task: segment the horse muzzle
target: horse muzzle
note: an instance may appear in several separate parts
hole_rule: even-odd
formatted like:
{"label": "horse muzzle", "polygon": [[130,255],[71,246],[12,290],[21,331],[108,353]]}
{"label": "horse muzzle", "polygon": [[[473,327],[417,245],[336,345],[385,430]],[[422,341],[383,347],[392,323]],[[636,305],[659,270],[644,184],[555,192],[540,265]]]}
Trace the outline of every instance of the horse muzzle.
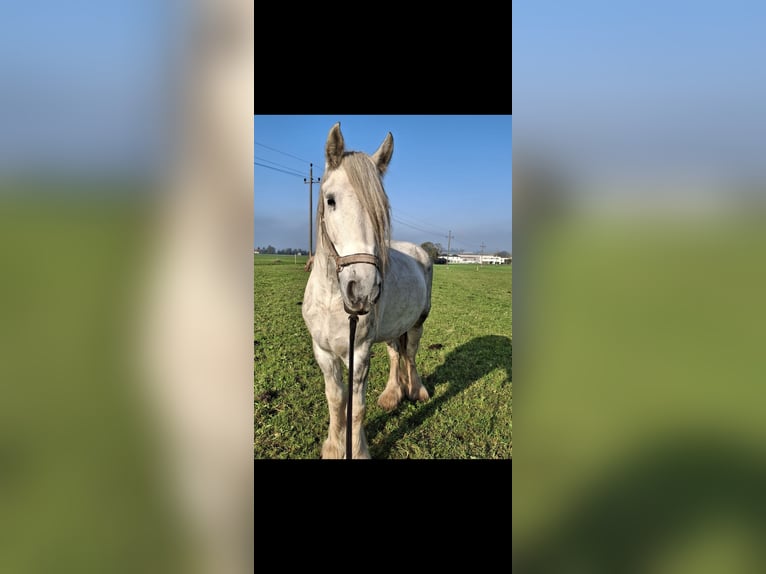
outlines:
{"label": "horse muzzle", "polygon": [[347,313],[355,315],[363,315],[369,312],[378,301],[382,291],[382,282],[377,268],[370,266],[364,266],[360,269],[354,269],[355,264],[345,269],[339,276],[339,280],[344,307]]}

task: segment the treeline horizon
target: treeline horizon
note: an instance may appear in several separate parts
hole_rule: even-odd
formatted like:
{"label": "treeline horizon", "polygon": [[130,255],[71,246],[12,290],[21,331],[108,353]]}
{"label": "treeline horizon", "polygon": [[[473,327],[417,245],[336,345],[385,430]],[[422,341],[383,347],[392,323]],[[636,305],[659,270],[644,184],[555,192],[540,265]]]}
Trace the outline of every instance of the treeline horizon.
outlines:
{"label": "treeline horizon", "polygon": [[[267,247],[256,246],[253,251],[257,251],[262,254],[295,255],[308,256],[308,250],[299,248],[277,248],[269,244]],[[425,242],[421,245],[429,254],[433,259],[448,254],[442,245],[438,243]],[[493,253],[486,253],[483,255],[491,255],[503,257],[511,257],[513,253],[506,250],[501,250]],[[470,252],[462,252],[465,253],[472,253]]]}
{"label": "treeline horizon", "polygon": [[282,248],[278,249],[271,245],[266,246],[268,247],[254,247],[254,251],[258,251],[263,254],[295,255],[308,255],[308,250],[304,249],[292,248]]}

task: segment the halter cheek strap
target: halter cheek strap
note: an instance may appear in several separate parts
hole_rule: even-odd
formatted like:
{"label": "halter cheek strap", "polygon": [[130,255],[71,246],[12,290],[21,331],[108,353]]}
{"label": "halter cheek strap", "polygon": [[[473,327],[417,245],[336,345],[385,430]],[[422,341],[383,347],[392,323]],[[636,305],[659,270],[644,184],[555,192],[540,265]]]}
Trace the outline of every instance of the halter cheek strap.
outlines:
{"label": "halter cheek strap", "polygon": [[324,234],[328,241],[332,256],[336,264],[336,273],[338,274],[347,266],[356,263],[365,263],[374,265],[380,271],[379,257],[371,254],[359,253],[343,256],[339,255],[334,245],[327,234],[324,224],[324,220],[322,220],[322,225]]}

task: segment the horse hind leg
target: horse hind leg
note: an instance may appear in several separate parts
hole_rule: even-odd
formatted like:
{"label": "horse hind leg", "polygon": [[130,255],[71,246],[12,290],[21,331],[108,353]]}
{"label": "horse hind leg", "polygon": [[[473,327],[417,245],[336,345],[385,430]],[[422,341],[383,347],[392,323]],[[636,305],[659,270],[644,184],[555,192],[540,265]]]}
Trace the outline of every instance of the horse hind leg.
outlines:
{"label": "horse hind leg", "polygon": [[387,411],[393,410],[399,403],[404,395],[403,390],[405,386],[403,379],[405,371],[402,367],[401,363],[403,354],[403,350],[407,342],[402,348],[401,340],[406,337],[406,333],[400,340],[394,340],[386,342],[390,365],[389,377],[385,388],[379,397],[377,402],[380,407]]}
{"label": "horse hind leg", "polygon": [[390,371],[388,380],[385,388],[378,400],[379,406],[388,411],[394,410],[405,394],[412,401],[425,401],[429,399],[429,393],[423,384],[417,371],[415,358],[419,347],[419,343],[423,333],[422,323],[402,334],[398,340],[387,341],[387,347],[390,363]]}
{"label": "horse hind leg", "polygon": [[416,355],[419,347],[419,343],[423,333],[423,323],[413,327],[406,333],[404,338],[406,342],[402,354],[404,357],[405,386],[408,398],[413,401],[425,401],[429,399],[429,394],[422,382],[416,368]]}

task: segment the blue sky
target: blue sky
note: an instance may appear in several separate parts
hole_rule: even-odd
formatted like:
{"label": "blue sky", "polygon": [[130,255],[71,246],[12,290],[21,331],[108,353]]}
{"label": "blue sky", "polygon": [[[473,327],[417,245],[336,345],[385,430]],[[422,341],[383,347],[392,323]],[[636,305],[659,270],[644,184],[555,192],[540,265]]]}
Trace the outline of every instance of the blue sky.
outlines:
{"label": "blue sky", "polygon": [[[394,154],[383,182],[392,208],[392,238],[420,243],[428,241],[448,246],[448,233],[452,232],[451,251],[481,252],[483,242],[485,252],[512,251],[512,116],[368,115],[305,115],[255,115],[254,123],[254,246],[307,249],[309,240],[309,189],[302,179],[308,176],[310,161],[314,164],[314,178],[322,177],[324,168],[324,148],[329,130],[339,120],[347,149],[374,153],[390,130],[394,139]],[[315,215],[319,186],[313,185],[313,210]]]}
{"label": "blue sky", "polygon": [[611,174],[627,182],[654,178],[659,181],[686,175],[710,182],[719,177],[765,176],[763,137],[766,125],[763,103],[766,97],[766,75],[762,72],[766,49],[763,30],[766,13],[765,3],[736,0],[728,3],[696,1],[659,2],[655,0],[611,2],[600,0],[565,2],[558,0],[514,1],[512,8],[512,95],[518,146],[533,142],[592,182]]}
{"label": "blue sky", "polygon": [[181,53],[178,48],[186,12],[176,7],[152,0],[120,0],[100,2],[13,2],[4,4],[2,34],[0,38],[0,127],[0,170],[36,171],[40,170],[94,172],[100,171],[133,173],[156,168],[165,158],[163,151],[168,145],[169,102],[175,95],[177,79],[171,72],[177,67]]}

